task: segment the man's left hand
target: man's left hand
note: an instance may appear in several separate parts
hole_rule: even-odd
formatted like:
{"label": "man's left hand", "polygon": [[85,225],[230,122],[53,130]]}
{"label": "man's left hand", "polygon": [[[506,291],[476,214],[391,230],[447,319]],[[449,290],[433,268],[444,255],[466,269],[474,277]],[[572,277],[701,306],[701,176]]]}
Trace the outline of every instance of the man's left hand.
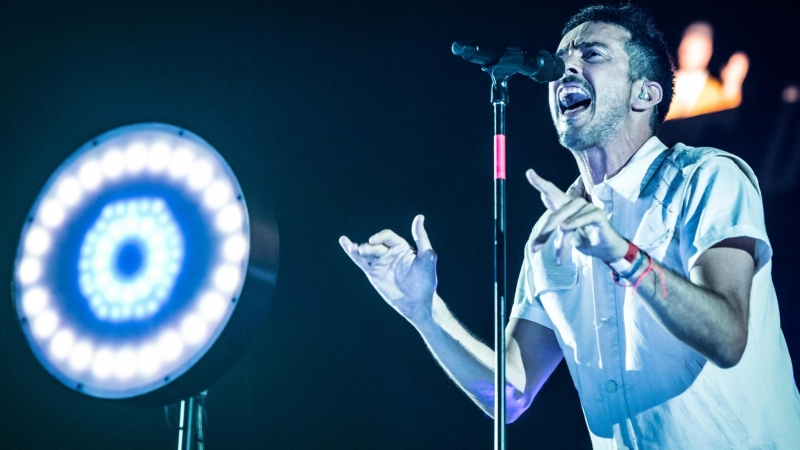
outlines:
{"label": "man's left hand", "polygon": [[526,173],[529,183],[540,192],[543,203],[551,213],[537,235],[532,240],[531,251],[535,252],[540,250],[554,232],[557,234],[554,243],[556,250],[556,261],[560,264],[563,258],[563,250],[571,239],[576,249],[587,255],[598,258],[606,262],[611,262],[621,259],[626,253],[628,249],[628,242],[613,229],[604,211],[580,197],[575,198],[562,191],[552,183],[540,177],[533,169],[529,169]]}

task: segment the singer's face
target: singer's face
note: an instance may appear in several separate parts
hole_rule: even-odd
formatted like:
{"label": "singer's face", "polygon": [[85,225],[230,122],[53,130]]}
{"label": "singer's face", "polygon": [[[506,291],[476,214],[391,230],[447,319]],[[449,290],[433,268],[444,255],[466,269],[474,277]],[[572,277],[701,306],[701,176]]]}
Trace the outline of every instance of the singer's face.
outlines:
{"label": "singer's face", "polygon": [[562,78],[550,84],[550,103],[551,113],[561,144],[570,150],[579,151],[608,142],[625,127],[630,109],[632,83],[629,78],[629,58],[624,47],[630,38],[629,32],[615,25],[599,22],[587,22],[568,32],[561,41],[557,53],[565,62],[565,73]]}

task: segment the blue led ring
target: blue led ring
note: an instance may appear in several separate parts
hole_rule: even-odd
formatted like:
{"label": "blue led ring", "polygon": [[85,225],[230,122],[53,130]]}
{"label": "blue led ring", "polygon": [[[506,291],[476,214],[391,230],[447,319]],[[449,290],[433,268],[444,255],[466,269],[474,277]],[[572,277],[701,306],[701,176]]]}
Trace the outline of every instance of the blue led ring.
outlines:
{"label": "blue led ring", "polygon": [[91,395],[106,398],[123,398],[141,395],[164,386],[187,371],[205,354],[221,333],[232,314],[244,282],[249,256],[249,223],[239,184],[227,163],[207,142],[185,130],[165,124],[140,124],[114,129],[88,142],[56,170],[34,204],[23,230],[15,262],[14,297],[22,328],[37,359],[62,383]]}
{"label": "blue led ring", "polygon": [[80,288],[95,315],[102,320],[121,322],[133,319],[142,320],[155,314],[170,294],[183,261],[183,238],[167,205],[162,198],[140,198],[119,201],[105,205],[97,220],[86,234],[80,251],[79,270]]}

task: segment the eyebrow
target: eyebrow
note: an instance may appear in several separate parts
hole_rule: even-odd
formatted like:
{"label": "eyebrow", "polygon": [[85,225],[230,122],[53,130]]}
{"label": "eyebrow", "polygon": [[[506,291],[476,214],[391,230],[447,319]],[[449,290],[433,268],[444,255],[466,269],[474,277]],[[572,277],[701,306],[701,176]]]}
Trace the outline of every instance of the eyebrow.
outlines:
{"label": "eyebrow", "polygon": [[602,43],[598,42],[582,42],[575,44],[571,42],[566,48],[560,49],[554,54],[558,57],[560,57],[564,55],[570,47],[573,47],[581,50],[592,47],[598,47],[607,50],[610,48],[608,46]]}

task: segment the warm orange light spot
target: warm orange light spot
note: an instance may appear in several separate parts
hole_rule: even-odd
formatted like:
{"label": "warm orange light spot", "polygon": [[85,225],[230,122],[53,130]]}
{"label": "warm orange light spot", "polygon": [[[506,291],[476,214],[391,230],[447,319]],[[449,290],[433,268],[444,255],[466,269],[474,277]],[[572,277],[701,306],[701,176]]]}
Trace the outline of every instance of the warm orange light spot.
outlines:
{"label": "warm orange light spot", "polygon": [[675,78],[675,93],[666,120],[691,117],[738,107],[741,103],[741,95],[742,85],[749,68],[749,59],[744,52],[735,52],[721,71],[719,80],[708,73],[708,66],[713,50],[713,30],[709,23],[701,22],[694,22],[687,27],[678,50],[678,68]]}

